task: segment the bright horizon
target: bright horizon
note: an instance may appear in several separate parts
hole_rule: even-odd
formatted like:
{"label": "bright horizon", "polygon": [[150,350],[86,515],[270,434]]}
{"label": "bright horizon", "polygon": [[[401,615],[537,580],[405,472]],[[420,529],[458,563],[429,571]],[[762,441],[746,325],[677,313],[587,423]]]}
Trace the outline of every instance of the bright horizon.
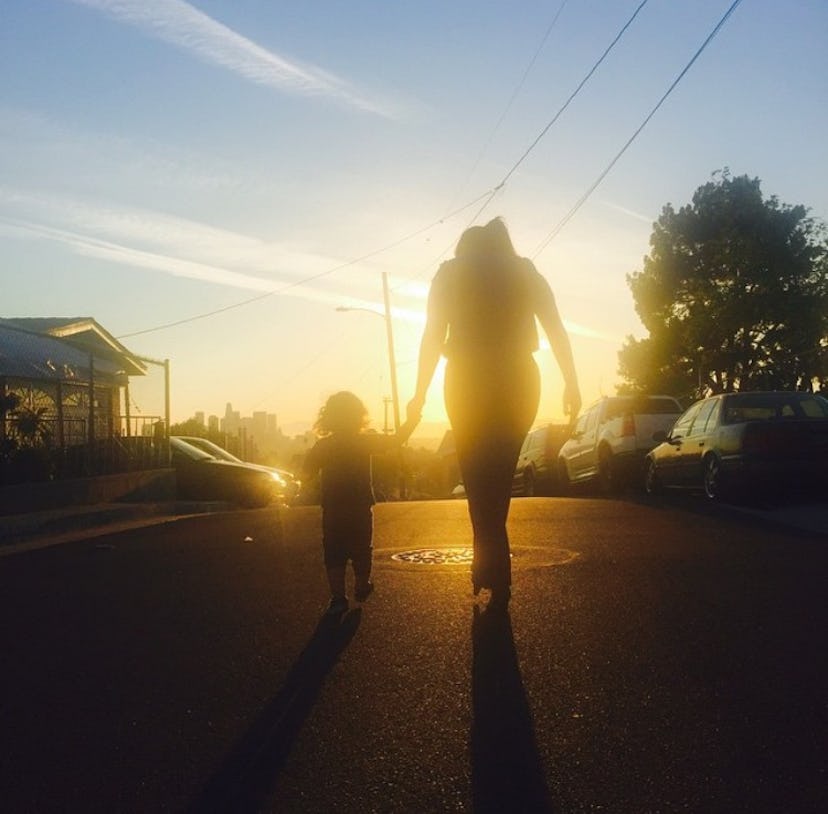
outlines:
{"label": "bright horizon", "polygon": [[[519,253],[532,258],[551,284],[571,338],[585,404],[616,390],[618,352],[626,335],[645,336],[624,277],[640,268],[654,222],[667,202],[679,209],[719,169],[761,178],[763,193],[828,218],[828,165],[822,136],[828,129],[828,5],[804,1],[742,1],[625,153],[621,151],[732,5],[724,0],[524,3],[424,3],[390,10],[386,3],[319,3],[288,9],[264,4],[171,0],[11,0],[3,9],[0,56],[4,87],[0,102],[0,226],[2,317],[92,317],[138,355],[171,361],[172,421],[223,413],[228,401],[245,417],[258,410],[274,413],[289,436],[308,428],[327,394],[348,388],[364,399],[377,429],[383,425],[383,399],[391,394],[381,276],[388,274],[401,406],[412,396],[428,282],[467,225],[503,215]],[[538,420],[561,420],[562,378],[547,347],[537,353],[544,381]],[[132,383],[134,413],[163,414],[160,376]],[[440,375],[432,384],[423,418],[425,434],[445,421]],[[567,107],[568,100],[634,13],[635,18]],[[617,162],[591,194],[586,193],[617,156]]]}

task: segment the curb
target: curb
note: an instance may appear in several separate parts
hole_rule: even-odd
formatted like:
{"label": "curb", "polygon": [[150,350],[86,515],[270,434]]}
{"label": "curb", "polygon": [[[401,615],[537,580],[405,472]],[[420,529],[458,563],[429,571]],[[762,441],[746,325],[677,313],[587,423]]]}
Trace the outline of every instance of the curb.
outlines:
{"label": "curb", "polygon": [[184,515],[203,514],[229,510],[233,506],[224,502],[175,501],[159,503],[143,503],[101,504],[0,517],[0,553],[7,546],[43,538],[56,538],[79,532],[87,533],[95,529],[116,524],[136,524],[157,522],[161,519],[170,519]]}

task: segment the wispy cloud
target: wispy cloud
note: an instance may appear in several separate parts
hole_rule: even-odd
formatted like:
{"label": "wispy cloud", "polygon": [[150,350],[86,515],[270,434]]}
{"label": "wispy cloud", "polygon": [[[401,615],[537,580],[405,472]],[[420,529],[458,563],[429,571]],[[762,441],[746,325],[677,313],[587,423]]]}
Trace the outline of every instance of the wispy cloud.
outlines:
{"label": "wispy cloud", "polygon": [[193,54],[205,62],[223,67],[254,83],[274,88],[284,92],[310,96],[322,96],[336,100],[361,110],[389,118],[397,118],[399,113],[392,105],[372,98],[351,87],[346,81],[323,69],[313,66],[305,66],[282,57],[257,44],[202,12],[183,0],[70,0],[78,4],[99,10],[120,21],[137,27],[164,41]]}
{"label": "wispy cloud", "polygon": [[[296,297],[309,301],[382,311],[382,304],[369,298],[356,298],[354,293],[363,289],[366,293],[376,288],[376,274],[371,270],[350,266],[345,277],[326,276],[343,265],[338,259],[295,249],[216,227],[154,211],[94,206],[78,199],[29,192],[0,186],[0,234],[23,240],[48,240],[77,255],[99,259],[118,265],[215,284],[242,291],[271,292],[275,295]],[[400,308],[394,315],[408,321],[420,321],[419,310]]]}
{"label": "wispy cloud", "polygon": [[[340,307],[384,313],[384,303],[370,295],[376,288],[376,271],[349,265],[346,277],[325,274],[344,267],[341,260],[309,252],[299,252],[286,246],[160,212],[133,208],[100,207],[75,198],[26,191],[0,186],[0,234],[25,240],[48,240],[75,254],[149,272],[181,277],[243,291],[266,292]],[[424,301],[429,290],[425,284],[402,280],[394,286],[397,299],[408,300],[409,307],[395,305],[392,310],[394,319],[422,325],[425,317]],[[565,321],[566,329],[573,335],[618,344],[619,338],[573,322]],[[362,289],[366,296],[355,295]]]}

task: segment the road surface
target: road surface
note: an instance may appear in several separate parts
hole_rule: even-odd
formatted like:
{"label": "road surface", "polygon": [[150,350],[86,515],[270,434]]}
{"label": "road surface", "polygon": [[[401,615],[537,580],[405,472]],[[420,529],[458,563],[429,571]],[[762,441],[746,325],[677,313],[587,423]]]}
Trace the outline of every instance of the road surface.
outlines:
{"label": "road surface", "polygon": [[482,613],[471,596],[467,565],[427,560],[460,558],[470,539],[465,501],[382,504],[376,508],[375,593],[363,607],[333,624],[320,618],[327,599],[319,545],[319,514],[315,507],[237,512],[188,519],[9,556],[0,560],[0,625],[3,651],[0,783],[5,811],[151,812],[178,811],[368,812],[816,812],[828,810],[828,682],[825,675],[827,539],[715,511],[693,501],[652,503],[586,498],[515,499],[509,523],[514,552],[514,600],[506,618]]}

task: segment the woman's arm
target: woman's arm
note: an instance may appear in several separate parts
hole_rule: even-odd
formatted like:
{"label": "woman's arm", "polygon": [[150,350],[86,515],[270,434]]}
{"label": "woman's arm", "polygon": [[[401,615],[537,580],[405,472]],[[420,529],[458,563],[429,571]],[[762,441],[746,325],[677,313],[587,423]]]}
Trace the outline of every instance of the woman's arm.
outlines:
{"label": "woman's arm", "polygon": [[564,379],[563,409],[573,423],[578,415],[581,405],[581,397],[569,338],[559,314],[553,292],[547,281],[538,273],[537,277],[539,281],[535,292],[535,308],[537,316],[549,340],[551,347]]}
{"label": "woman's arm", "polygon": [[448,324],[445,314],[440,290],[433,283],[428,296],[427,319],[420,346],[415,394],[407,406],[407,419],[416,423],[420,417],[429,386],[432,380],[445,342]]}

